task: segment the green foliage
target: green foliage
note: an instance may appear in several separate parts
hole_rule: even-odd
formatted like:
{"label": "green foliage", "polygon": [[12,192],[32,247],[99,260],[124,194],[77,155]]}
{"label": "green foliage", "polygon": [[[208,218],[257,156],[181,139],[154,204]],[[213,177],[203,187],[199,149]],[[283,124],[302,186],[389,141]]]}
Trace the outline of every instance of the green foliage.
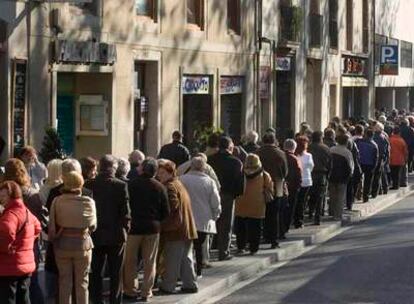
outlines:
{"label": "green foliage", "polygon": [[44,137],[41,150],[39,154],[43,162],[46,164],[53,159],[65,159],[67,156],[63,148],[62,142],[56,129],[52,127],[46,127],[45,132],[46,133]]}
{"label": "green foliage", "polygon": [[209,137],[214,133],[219,134],[223,134],[223,130],[221,128],[217,128],[213,126],[210,126],[198,125],[195,130],[193,135],[192,150],[194,152],[203,152],[206,150]]}

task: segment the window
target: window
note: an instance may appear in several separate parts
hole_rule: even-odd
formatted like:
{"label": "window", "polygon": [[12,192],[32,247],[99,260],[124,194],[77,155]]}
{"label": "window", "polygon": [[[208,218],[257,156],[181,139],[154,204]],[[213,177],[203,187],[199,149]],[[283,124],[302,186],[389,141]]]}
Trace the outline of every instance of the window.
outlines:
{"label": "window", "polygon": [[227,0],[227,22],[229,31],[236,34],[240,34],[241,30],[240,28],[241,24],[240,19],[241,19],[240,0]]}
{"label": "window", "polygon": [[150,18],[155,19],[155,0],[135,0],[135,7],[136,15],[141,16],[145,16]]}
{"label": "window", "polygon": [[338,1],[336,0],[329,0],[329,32],[330,48],[335,49],[339,48],[338,47]]}
{"label": "window", "polygon": [[320,0],[311,0],[310,3],[310,14],[312,15],[314,14],[319,15],[320,13]]}
{"label": "window", "polygon": [[350,51],[354,50],[353,49],[353,0],[346,0],[346,49]]}
{"label": "window", "polygon": [[187,23],[191,25],[195,25],[198,29],[203,30],[204,26],[204,0],[187,0],[187,8],[186,6],[187,12]]}
{"label": "window", "polygon": [[369,13],[368,0],[363,0],[363,44],[363,51],[364,53],[368,53],[369,49]]}
{"label": "window", "polygon": [[77,7],[82,10],[84,14],[89,14],[95,16],[99,16],[101,15],[100,6],[100,0],[92,0],[92,2],[84,3],[82,3],[70,4]]}
{"label": "window", "polygon": [[404,41],[401,41],[401,67],[410,68],[412,68],[413,64],[412,66],[412,43]]}
{"label": "window", "polygon": [[311,47],[319,47],[321,46],[322,36],[323,18],[321,14],[320,13],[319,0],[311,0],[310,5],[309,25],[310,33],[310,38],[309,43]]}

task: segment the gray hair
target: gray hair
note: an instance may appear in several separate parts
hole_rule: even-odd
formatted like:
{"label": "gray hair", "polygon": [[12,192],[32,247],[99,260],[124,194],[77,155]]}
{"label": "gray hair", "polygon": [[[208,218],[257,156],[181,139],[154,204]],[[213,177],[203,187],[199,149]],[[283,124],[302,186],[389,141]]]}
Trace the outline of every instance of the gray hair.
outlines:
{"label": "gray hair", "polygon": [[132,164],[136,164],[140,165],[145,160],[145,156],[144,153],[137,149],[137,150],[132,151],[129,155],[129,162]]}
{"label": "gray hair", "polygon": [[201,152],[199,152],[195,154],[194,157],[200,157],[204,159],[206,163],[208,159],[206,154]]}
{"label": "gray hair", "polygon": [[252,143],[256,144],[259,138],[259,136],[257,132],[253,131],[249,131],[246,135],[245,137],[246,143]]}
{"label": "gray hair", "polygon": [[118,158],[118,167],[116,173],[116,175],[122,177],[126,177],[128,173],[129,172],[131,167],[129,161],[125,158]]}
{"label": "gray hair", "polygon": [[81,164],[80,164],[78,160],[71,158],[67,158],[69,159],[65,159],[62,163],[62,176],[64,176],[73,171],[75,171],[81,174],[82,172]]}
{"label": "gray hair", "polygon": [[296,150],[297,146],[297,144],[295,140],[293,139],[286,139],[283,146],[284,150],[291,152],[294,152]]}
{"label": "gray hair", "polygon": [[204,158],[200,157],[193,157],[191,161],[191,170],[198,171],[204,171],[206,166],[206,162]]}
{"label": "gray hair", "polygon": [[99,172],[103,173],[107,173],[112,174],[114,175],[117,170],[118,166],[118,164],[117,160],[113,155],[107,154],[102,157],[99,162]]}

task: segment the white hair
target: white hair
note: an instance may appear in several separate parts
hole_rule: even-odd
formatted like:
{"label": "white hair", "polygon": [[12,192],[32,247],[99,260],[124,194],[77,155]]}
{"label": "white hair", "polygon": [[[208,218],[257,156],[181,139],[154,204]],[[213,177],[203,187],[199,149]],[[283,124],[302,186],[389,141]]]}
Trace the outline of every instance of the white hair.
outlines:
{"label": "white hair", "polygon": [[259,136],[257,132],[253,131],[249,131],[246,135],[245,137],[246,143],[252,143],[256,144],[258,140]]}
{"label": "white hair", "polygon": [[145,156],[144,153],[137,149],[137,150],[132,151],[129,155],[129,162],[132,164],[140,164],[145,160]]}
{"label": "white hair", "polygon": [[71,158],[67,159],[65,159],[62,163],[62,176],[64,176],[69,173],[73,171],[75,171],[81,174],[82,172],[81,164],[80,164],[78,160]]}

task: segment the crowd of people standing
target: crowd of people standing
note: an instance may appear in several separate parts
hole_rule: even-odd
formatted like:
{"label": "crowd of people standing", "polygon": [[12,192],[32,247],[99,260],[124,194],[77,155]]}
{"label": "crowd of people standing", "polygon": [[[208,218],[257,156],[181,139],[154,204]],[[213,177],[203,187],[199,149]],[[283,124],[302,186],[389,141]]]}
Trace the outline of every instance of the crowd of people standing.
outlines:
{"label": "crowd of people standing", "polygon": [[[351,210],[356,199],[366,203],[371,199],[408,184],[408,173],[414,169],[414,118],[400,110],[389,113],[378,113],[376,119],[342,121],[335,117],[324,131],[313,131],[307,123],[302,123],[298,133],[279,144],[275,130],[270,127],[259,140],[259,135],[253,131],[248,132],[241,143],[234,143],[231,138],[223,134],[211,134],[205,153],[198,151],[192,155],[183,142],[181,133],[175,130],[172,143],[163,146],[157,158],[146,157],[140,150],[133,151],[127,159],[104,154],[98,161],[91,157],[79,159],[51,160],[46,166],[41,163],[32,147],[24,147],[17,156],[6,161],[0,181],[0,298],[6,303],[48,303],[52,298],[56,303],[101,304],[106,297],[114,304],[129,300],[148,302],[153,296],[153,290],[157,289],[157,294],[175,294],[179,285],[182,293],[196,293],[205,268],[212,267],[210,253],[217,248],[219,262],[229,260],[236,256],[256,254],[264,243],[273,249],[279,247],[279,241],[287,238],[290,229],[302,229],[306,221],[319,226],[324,215],[341,221],[344,209]],[[44,258],[45,264],[46,287],[41,288],[38,276],[39,265]],[[104,278],[109,278],[109,293],[104,286]],[[236,237],[235,248],[232,242],[234,233]],[[143,278],[139,280],[139,271],[143,271]]]}

